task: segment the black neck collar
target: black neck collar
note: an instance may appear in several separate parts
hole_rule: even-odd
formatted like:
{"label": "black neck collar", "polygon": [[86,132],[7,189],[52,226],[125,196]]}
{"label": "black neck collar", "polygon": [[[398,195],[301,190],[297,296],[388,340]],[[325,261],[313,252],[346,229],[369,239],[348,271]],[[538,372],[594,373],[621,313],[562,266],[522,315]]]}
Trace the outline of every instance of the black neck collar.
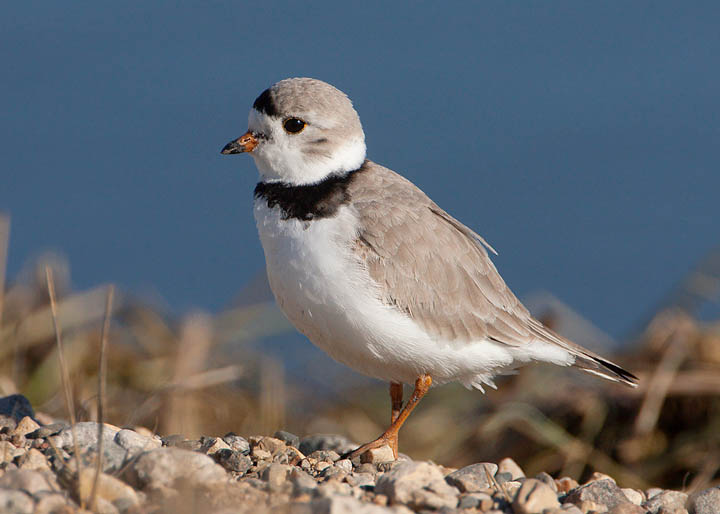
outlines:
{"label": "black neck collar", "polygon": [[305,185],[295,185],[279,182],[259,182],[256,186],[254,193],[255,199],[265,199],[269,208],[280,207],[283,212],[283,220],[296,219],[307,221],[334,216],[339,208],[351,200],[348,187],[358,175],[366,170],[368,161],[367,160],[357,169],[341,174],[334,174],[317,183]]}

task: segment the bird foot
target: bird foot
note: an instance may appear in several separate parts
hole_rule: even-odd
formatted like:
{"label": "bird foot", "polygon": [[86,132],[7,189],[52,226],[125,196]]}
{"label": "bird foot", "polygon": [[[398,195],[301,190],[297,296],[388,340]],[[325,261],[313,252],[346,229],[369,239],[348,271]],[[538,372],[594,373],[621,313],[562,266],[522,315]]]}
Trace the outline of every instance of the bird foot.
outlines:
{"label": "bird foot", "polygon": [[360,456],[370,450],[379,448],[383,446],[388,446],[392,449],[395,460],[397,459],[398,453],[398,438],[397,433],[393,434],[389,434],[385,433],[375,440],[365,444],[354,450],[345,454],[340,458],[345,459],[353,459]]}

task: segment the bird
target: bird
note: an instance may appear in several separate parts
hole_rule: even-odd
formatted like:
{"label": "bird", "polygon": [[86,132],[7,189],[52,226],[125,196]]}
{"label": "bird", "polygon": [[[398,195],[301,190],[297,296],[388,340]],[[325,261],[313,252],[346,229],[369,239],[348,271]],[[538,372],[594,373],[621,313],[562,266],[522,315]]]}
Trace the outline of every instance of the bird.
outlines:
{"label": "bird", "polygon": [[[637,377],[614,363],[556,333],[534,317],[507,286],[489,256],[497,253],[483,238],[433,202],[420,188],[398,173],[368,159],[364,133],[360,118],[347,95],[327,82],[311,78],[286,78],[265,89],[255,100],[248,115],[248,131],[221,149],[223,155],[247,153],[253,158],[260,177],[254,191],[254,216],[265,256],[268,281],[279,308],[299,331],[335,360],[363,374],[388,382],[391,405],[390,426],[376,439],[344,455],[353,459],[372,449],[389,446],[397,460],[399,430],[431,386],[457,382],[471,389],[495,388],[494,378],[534,361],[577,367],[584,371],[630,386],[637,386]],[[403,404],[403,383],[414,387],[409,399]]]}

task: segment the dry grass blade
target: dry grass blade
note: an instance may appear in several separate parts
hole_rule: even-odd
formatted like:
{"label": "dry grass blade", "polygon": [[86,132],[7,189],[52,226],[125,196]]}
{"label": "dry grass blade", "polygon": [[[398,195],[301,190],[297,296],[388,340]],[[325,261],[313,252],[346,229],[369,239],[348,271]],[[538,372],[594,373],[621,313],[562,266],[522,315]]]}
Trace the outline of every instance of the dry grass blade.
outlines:
{"label": "dry grass blade", "polygon": [[100,342],[100,349],[98,369],[98,401],[97,412],[98,432],[97,455],[97,463],[92,486],[89,503],[90,510],[94,510],[96,501],[99,478],[102,471],[103,449],[104,409],[106,378],[106,351],[114,293],[114,285],[109,285],[106,303],[105,313]]}
{"label": "dry grass blade", "polygon": [[[45,272],[48,292],[51,308],[52,317],[55,330],[56,341],[58,352],[58,360],[60,368],[61,381],[65,396],[66,406],[70,420],[77,469],[76,469],[78,481],[80,478],[81,458],[77,442],[76,429],[75,427],[76,423],[73,398],[71,392],[67,367],[64,357],[62,341],[62,335],[57,313],[57,304],[52,269],[47,265]],[[80,498],[82,508],[84,508],[84,500]]]}

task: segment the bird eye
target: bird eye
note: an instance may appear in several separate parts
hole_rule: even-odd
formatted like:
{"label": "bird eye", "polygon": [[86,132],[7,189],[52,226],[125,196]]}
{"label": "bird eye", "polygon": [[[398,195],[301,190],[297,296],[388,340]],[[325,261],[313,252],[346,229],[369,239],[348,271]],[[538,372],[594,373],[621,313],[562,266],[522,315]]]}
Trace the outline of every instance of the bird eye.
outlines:
{"label": "bird eye", "polygon": [[284,121],[283,126],[286,132],[294,134],[299,133],[305,128],[306,124],[303,120],[296,118],[292,117]]}

